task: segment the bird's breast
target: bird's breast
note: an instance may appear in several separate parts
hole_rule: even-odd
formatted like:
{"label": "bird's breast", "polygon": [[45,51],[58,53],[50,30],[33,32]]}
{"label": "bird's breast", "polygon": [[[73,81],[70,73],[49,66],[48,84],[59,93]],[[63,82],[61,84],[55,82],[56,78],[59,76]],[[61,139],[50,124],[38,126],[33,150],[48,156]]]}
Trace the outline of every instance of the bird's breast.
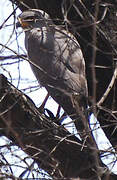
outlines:
{"label": "bird's breast", "polygon": [[26,33],[25,40],[25,46],[27,50],[28,54],[29,57],[31,61],[32,61],[36,64],[42,68],[44,69],[42,70],[48,71],[51,69],[49,68],[51,65],[54,55],[54,46],[52,38],[48,39],[48,35],[47,32],[43,31],[38,31],[38,29],[36,30],[34,30],[27,34]]}

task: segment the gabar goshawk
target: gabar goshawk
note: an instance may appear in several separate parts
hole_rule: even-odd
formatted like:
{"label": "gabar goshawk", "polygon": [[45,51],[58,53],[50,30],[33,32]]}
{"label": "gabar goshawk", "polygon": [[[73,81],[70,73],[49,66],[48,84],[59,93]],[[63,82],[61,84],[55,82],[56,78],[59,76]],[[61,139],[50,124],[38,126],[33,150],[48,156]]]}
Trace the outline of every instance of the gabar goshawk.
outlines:
{"label": "gabar goshawk", "polygon": [[87,106],[87,99],[88,93],[87,86],[87,82],[85,74],[85,63],[81,49],[79,44],[74,36],[66,30],[64,30],[62,26],[55,26],[48,14],[40,10],[34,9],[30,9],[26,11],[19,15],[18,20],[17,26],[21,26],[24,30],[25,34],[25,45],[29,58],[31,62],[31,67],[35,75],[41,86],[45,87],[48,92],[53,99],[64,109],[67,114],[73,116],[76,112],[72,100],[72,95],[77,93],[79,97],[79,106],[83,106],[85,110]]}

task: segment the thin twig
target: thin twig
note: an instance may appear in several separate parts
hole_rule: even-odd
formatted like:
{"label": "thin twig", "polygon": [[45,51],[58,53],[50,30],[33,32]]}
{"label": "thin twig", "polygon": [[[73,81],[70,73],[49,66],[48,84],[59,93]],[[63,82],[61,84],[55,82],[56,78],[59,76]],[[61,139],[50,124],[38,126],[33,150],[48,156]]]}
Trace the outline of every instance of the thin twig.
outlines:
{"label": "thin twig", "polygon": [[101,107],[101,105],[105,100],[112,88],[114,84],[117,77],[117,62],[115,68],[110,84],[109,83],[108,87],[105,92],[101,98],[97,103],[98,108],[100,105]]}

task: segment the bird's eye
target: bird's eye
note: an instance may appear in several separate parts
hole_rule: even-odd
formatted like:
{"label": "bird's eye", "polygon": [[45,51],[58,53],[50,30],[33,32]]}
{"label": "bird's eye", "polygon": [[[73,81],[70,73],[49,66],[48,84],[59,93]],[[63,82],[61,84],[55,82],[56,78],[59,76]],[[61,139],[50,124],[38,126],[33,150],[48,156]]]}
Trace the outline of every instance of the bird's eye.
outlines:
{"label": "bird's eye", "polygon": [[28,17],[27,17],[23,20],[28,21],[32,21],[36,18],[34,16],[30,16]]}
{"label": "bird's eye", "polygon": [[39,18],[37,17],[39,16],[31,16],[27,17],[23,20],[29,21],[33,21]]}

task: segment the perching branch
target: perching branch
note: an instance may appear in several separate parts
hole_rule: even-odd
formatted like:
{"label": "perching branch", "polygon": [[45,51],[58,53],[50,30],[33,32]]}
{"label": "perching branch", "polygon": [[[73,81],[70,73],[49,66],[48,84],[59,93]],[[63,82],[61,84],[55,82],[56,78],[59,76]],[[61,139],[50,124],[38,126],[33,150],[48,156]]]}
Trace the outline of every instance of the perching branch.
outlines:
{"label": "perching branch", "polygon": [[[84,178],[93,176],[96,177],[96,172],[94,172],[94,160],[92,154],[89,149],[85,144],[82,150],[82,145],[81,141],[72,134],[71,134],[63,127],[58,125],[50,120],[46,118],[44,114],[40,114],[38,110],[35,106],[31,99],[18,90],[12,85],[11,85],[3,75],[0,75],[0,129],[1,127],[0,134],[4,135],[10,139],[24,151],[28,154],[38,163],[40,168],[42,168],[46,171],[53,177],[59,178],[66,177],[82,177]],[[108,173],[108,169],[107,169],[105,174]],[[111,173],[110,176],[114,176]],[[104,168],[102,165],[100,167]],[[103,174],[100,175],[103,176]],[[66,170],[67,167],[67,172]]]}

